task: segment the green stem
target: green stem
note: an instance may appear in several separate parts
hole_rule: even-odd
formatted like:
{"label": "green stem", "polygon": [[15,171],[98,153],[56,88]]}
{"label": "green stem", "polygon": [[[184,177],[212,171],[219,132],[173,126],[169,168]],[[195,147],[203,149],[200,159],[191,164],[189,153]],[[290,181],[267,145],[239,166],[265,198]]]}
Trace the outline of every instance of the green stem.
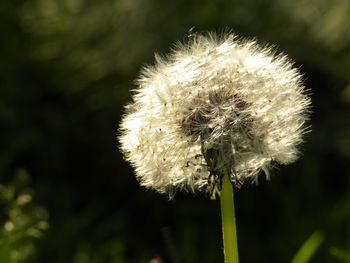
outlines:
{"label": "green stem", "polygon": [[222,181],[222,187],[220,200],[221,200],[222,227],[223,231],[224,255],[225,259],[225,263],[239,263],[238,254],[238,250],[236,230],[235,213],[234,208],[233,189],[232,185],[227,174],[224,174]]}

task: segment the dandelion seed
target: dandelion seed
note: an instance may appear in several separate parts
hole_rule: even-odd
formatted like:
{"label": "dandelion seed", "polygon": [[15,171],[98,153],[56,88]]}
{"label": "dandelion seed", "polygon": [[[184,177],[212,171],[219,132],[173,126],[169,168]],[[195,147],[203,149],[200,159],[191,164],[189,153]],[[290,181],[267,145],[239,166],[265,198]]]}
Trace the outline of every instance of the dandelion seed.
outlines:
{"label": "dandelion seed", "polygon": [[220,38],[212,34],[207,36],[200,35],[194,38],[187,45],[179,45],[167,59],[156,56],[156,65],[144,69],[138,81],[138,86],[133,97],[133,102],[126,107],[126,113],[121,121],[119,139],[122,151],[135,170],[141,185],[172,196],[179,189],[189,189],[193,191],[207,189],[213,197],[220,189],[220,179],[224,173],[230,174],[231,182],[238,188],[246,181],[255,181],[260,172],[264,172],[268,178],[271,161],[287,165],[298,158],[298,146],[302,141],[302,136],[305,131],[304,123],[307,119],[310,100],[305,93],[301,80],[301,76],[285,55],[277,55],[269,48],[262,48],[252,41],[238,41],[234,35],[228,35]]}

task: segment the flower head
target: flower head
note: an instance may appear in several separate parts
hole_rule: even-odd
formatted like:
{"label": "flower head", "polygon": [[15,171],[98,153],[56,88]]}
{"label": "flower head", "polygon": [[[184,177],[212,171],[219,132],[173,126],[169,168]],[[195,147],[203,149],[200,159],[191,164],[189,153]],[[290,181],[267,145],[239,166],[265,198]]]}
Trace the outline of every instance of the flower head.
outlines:
{"label": "flower head", "polygon": [[310,100],[305,94],[300,75],[285,55],[277,55],[269,48],[262,48],[252,41],[237,41],[234,35],[228,35],[221,38],[211,35],[205,36],[199,35],[185,45],[179,45],[168,58],[156,57],[156,65],[144,69],[138,81],[138,86],[133,97],[133,102],[126,107],[126,113],[121,121],[119,139],[122,151],[135,170],[141,185],[172,195],[178,188],[196,190],[205,187],[212,193],[219,187],[218,181],[225,172],[231,176],[231,181],[238,186],[246,180],[254,181],[262,170],[268,177],[271,161],[283,164],[292,163],[298,156],[297,146],[302,142],[302,135],[305,131],[304,124],[307,119]]}

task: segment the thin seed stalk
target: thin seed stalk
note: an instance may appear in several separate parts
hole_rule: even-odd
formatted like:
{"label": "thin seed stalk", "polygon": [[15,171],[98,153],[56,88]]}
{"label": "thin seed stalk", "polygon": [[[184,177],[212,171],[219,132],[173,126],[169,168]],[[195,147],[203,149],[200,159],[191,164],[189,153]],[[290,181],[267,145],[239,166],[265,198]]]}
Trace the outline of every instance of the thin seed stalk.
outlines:
{"label": "thin seed stalk", "polygon": [[229,179],[229,174],[224,174],[222,181],[222,187],[220,201],[221,205],[222,225],[223,238],[224,248],[224,253],[225,263],[237,263],[239,262],[237,241],[236,226],[235,213],[234,208],[233,187]]}

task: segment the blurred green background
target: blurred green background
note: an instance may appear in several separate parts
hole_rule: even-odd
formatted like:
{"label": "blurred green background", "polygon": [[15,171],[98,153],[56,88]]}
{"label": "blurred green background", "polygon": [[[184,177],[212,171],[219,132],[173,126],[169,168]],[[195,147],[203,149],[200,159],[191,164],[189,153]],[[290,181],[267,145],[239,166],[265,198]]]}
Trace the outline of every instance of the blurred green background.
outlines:
{"label": "blurred green background", "polygon": [[[274,170],[271,181],[267,182],[261,177],[260,184],[245,186],[235,194],[239,245],[241,262],[290,262],[306,239],[306,251],[320,244],[310,262],[350,262],[350,0],[240,0],[234,1],[214,0],[52,0],[0,1],[1,30],[0,53],[0,262],[77,263],[132,263],[161,262],[160,257],[166,263],[223,262],[219,202],[208,200],[203,196],[180,193],[174,201],[168,201],[166,197],[139,187],[132,170],[118,151],[117,136],[118,124],[125,104],[130,101],[130,90],[135,88],[134,80],[143,66],[153,62],[154,51],[165,55],[177,40],[185,41],[191,32],[230,29],[241,37],[256,38],[261,45],[269,43],[290,56],[303,74],[313,102],[311,125],[313,131],[307,135],[302,157],[294,164]],[[303,263],[295,259],[292,263]]]}

